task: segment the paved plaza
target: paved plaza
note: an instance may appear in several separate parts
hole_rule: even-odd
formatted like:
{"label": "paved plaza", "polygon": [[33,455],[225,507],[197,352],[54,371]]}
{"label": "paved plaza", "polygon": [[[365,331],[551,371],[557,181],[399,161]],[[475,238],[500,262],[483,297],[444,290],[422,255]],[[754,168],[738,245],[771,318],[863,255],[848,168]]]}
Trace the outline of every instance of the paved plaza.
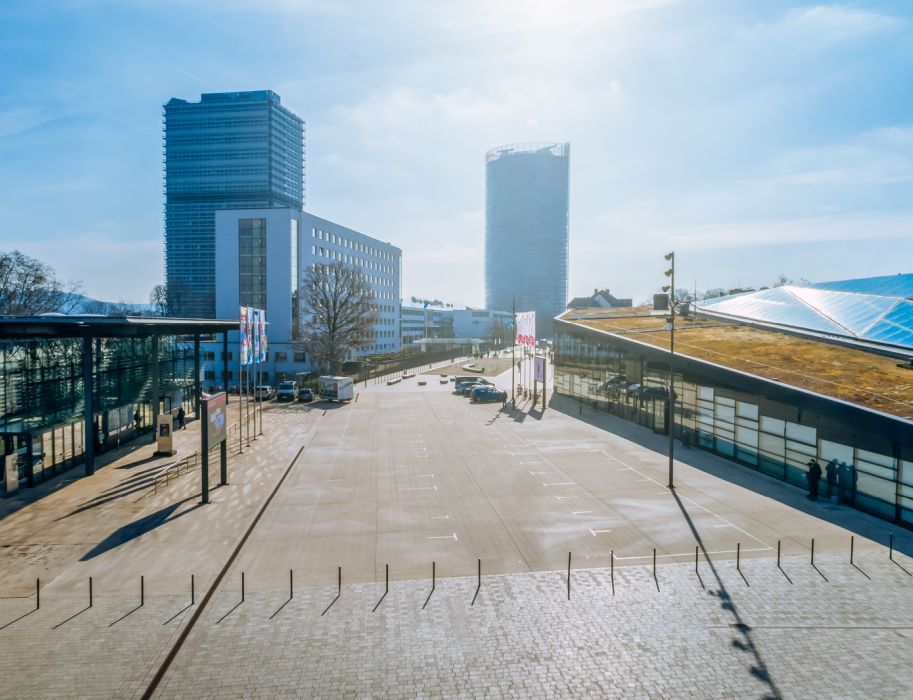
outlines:
{"label": "paved plaza", "polygon": [[[181,645],[156,689],[156,696],[495,697],[639,696],[774,697],[901,695],[911,686],[913,585],[913,539],[909,532],[845,507],[809,501],[796,489],[695,449],[680,451],[674,492],[666,488],[665,437],[553,396],[547,410],[471,404],[429,374],[393,385],[359,384],[357,400],[347,405],[271,405],[264,413],[264,433],[230,461],[229,484],[213,489],[211,505],[199,505],[199,474],[187,474],[155,492],[150,477],[164,465],[151,458],[152,446],[138,448],[86,479],[59,477],[38,500],[0,511],[0,695],[12,697],[140,697],[180,638]],[[180,453],[195,449],[199,436],[195,424],[176,435]],[[41,607],[35,610],[35,578],[41,578]],[[893,534],[893,562],[886,546]]]}

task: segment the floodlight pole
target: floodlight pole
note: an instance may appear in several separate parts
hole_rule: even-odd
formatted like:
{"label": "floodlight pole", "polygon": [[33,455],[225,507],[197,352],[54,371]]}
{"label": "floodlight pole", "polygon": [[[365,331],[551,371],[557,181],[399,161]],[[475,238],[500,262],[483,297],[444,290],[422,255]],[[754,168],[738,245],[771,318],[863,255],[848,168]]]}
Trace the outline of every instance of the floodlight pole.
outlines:
{"label": "floodlight pole", "polygon": [[670,278],[669,302],[670,314],[670,349],[669,372],[669,386],[667,407],[668,443],[668,488],[674,489],[674,359],[675,317],[675,265],[674,252],[671,252],[664,257],[671,262],[671,266],[667,273]]}

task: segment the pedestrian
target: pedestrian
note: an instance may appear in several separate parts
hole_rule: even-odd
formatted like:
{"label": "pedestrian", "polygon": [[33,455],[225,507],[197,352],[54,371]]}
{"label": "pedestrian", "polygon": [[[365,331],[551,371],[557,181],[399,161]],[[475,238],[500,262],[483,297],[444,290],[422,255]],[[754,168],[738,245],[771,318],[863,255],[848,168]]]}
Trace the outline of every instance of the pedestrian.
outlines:
{"label": "pedestrian", "polygon": [[141,415],[137,407],[133,417],[134,424],[136,430],[139,430],[141,426]]}
{"label": "pedestrian", "polygon": [[837,477],[838,481],[839,499],[840,502],[845,503],[850,500],[850,492],[852,480],[851,468],[844,462],[840,462],[837,468],[838,470]]}
{"label": "pedestrian", "polygon": [[806,463],[809,468],[806,477],[807,477],[809,492],[807,498],[813,501],[817,500],[819,488],[819,483],[822,475],[822,471],[820,466],[816,459],[812,458]]}
{"label": "pedestrian", "polygon": [[185,420],[185,416],[186,414],[183,406],[180,406],[177,413],[177,417],[179,429],[186,429]]}
{"label": "pedestrian", "polygon": [[829,461],[825,469],[828,486],[828,498],[832,498],[835,494],[838,475],[838,464],[835,458]]}

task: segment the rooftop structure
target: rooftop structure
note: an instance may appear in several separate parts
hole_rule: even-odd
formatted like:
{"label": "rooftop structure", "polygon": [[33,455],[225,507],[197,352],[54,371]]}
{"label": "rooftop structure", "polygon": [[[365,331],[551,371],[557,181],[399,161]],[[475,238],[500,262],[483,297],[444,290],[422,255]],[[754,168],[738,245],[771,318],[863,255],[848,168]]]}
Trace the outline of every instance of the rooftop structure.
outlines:
{"label": "rooftop structure", "polygon": [[804,285],[788,285],[744,294],[734,295],[698,302],[699,313],[704,316],[766,325],[888,349],[913,350],[913,273]]}
{"label": "rooftop structure", "polygon": [[625,299],[615,298],[608,289],[602,290],[594,289],[593,295],[585,297],[576,297],[567,303],[568,309],[603,308],[620,308],[633,306],[633,300],[629,298]]}

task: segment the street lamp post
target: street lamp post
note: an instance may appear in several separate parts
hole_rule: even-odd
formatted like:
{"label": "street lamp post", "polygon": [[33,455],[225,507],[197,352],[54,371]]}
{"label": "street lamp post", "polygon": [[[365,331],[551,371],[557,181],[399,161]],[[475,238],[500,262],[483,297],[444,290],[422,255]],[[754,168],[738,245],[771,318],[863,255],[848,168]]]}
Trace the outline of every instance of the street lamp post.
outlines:
{"label": "street lamp post", "polygon": [[675,303],[675,259],[674,252],[670,252],[663,256],[665,260],[670,262],[670,268],[665,271],[665,275],[670,278],[670,284],[663,287],[663,291],[669,291],[669,306],[670,314],[667,319],[670,325],[669,391],[668,392],[667,413],[668,437],[668,487],[673,490],[674,486],[673,474],[674,469],[674,349],[676,308]]}

